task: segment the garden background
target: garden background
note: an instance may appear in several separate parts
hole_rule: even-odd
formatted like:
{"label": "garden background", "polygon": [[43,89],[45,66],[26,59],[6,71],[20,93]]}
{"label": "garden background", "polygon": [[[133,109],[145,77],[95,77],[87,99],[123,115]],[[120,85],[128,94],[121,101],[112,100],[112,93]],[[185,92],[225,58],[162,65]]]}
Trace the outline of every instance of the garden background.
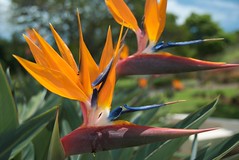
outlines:
{"label": "garden background", "polygon": [[[4,13],[0,10],[1,17],[5,16],[9,17],[8,22],[14,30],[13,34],[7,38],[0,34],[0,61],[4,71],[6,71],[15,102],[18,108],[20,123],[22,123],[37,112],[41,108],[46,105],[51,106],[59,104],[62,111],[60,116],[68,120],[73,119],[71,124],[67,124],[71,128],[75,128],[80,124],[81,120],[77,115],[80,111],[77,103],[62,98],[52,94],[47,91],[27,73],[17,62],[11,54],[16,54],[31,60],[34,60],[25,42],[22,37],[22,33],[29,35],[31,34],[29,29],[34,28],[56,49],[56,45],[50,32],[49,23],[53,24],[55,28],[69,46],[76,59],[78,59],[78,50],[79,42],[76,12],[76,8],[78,8],[81,16],[85,41],[90,51],[97,62],[99,62],[100,53],[104,45],[108,25],[112,26],[113,37],[117,37],[120,26],[116,24],[109,13],[104,3],[100,1],[86,1],[88,0],[74,1],[52,0],[47,2],[39,0],[11,0],[11,13]],[[129,105],[134,106],[153,104],[183,99],[187,101],[163,108],[157,114],[149,123],[158,126],[164,126],[168,125],[167,116],[173,113],[192,113],[200,107],[213,101],[216,97],[221,96],[216,109],[212,116],[217,117],[233,119],[239,119],[239,69],[230,69],[196,72],[198,73],[187,73],[161,76],[157,75],[149,76],[137,76],[121,78],[117,83],[112,106],[120,106],[123,102]],[[177,15],[168,12],[165,30],[160,38],[165,41],[181,41],[211,38],[225,38],[221,41],[202,43],[204,44],[186,46],[169,49],[167,51],[176,55],[196,58],[204,60],[216,61],[239,64],[239,28],[232,31],[226,31],[216,22],[212,18],[209,14],[199,14],[193,13],[189,15],[183,23],[178,24]],[[135,15],[142,15],[144,8],[144,0],[130,1],[128,3]],[[132,32],[128,32],[125,43],[130,49],[130,53],[136,51],[135,36]],[[125,115],[124,119],[133,119]],[[135,17],[140,21],[142,17]],[[9,31],[1,31],[1,34]]]}

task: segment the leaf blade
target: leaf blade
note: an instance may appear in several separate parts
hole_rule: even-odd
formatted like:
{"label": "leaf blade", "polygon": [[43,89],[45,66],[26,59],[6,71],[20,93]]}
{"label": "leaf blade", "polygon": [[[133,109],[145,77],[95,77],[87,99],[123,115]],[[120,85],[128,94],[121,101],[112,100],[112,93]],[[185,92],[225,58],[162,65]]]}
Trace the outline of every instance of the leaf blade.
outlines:
{"label": "leaf blade", "polygon": [[[175,127],[178,128],[196,128],[200,126],[213,112],[218,101],[218,98],[212,102],[204,107],[198,110],[197,112],[193,113],[183,120],[178,123]],[[179,138],[172,140],[170,140],[162,144],[149,155],[144,159],[147,160],[152,160],[160,156],[163,157],[165,158],[163,159],[170,159],[173,154],[187,139],[187,137],[182,137],[184,138]]]}
{"label": "leaf blade", "polygon": [[12,95],[11,90],[7,81],[6,75],[5,74],[3,70],[1,64],[0,67],[0,84],[1,88],[0,93],[0,135],[5,132],[5,133],[17,128],[18,124],[18,119],[17,112],[14,100]]}
{"label": "leaf blade", "polygon": [[61,143],[60,139],[59,128],[58,119],[59,111],[57,111],[55,122],[52,135],[50,144],[49,148],[48,157],[47,159],[49,160],[56,159],[60,160],[64,160],[65,156],[64,155],[64,150]]}
{"label": "leaf blade", "polygon": [[13,149],[14,149],[14,151],[11,155],[11,159],[12,158],[18,154],[27,144],[29,144],[32,139],[41,131],[54,116],[55,114],[56,107],[55,107],[36,117],[29,120],[25,123],[20,126],[15,130],[14,131],[7,134],[5,134],[1,136],[0,151],[0,159],[5,157],[7,153]]}

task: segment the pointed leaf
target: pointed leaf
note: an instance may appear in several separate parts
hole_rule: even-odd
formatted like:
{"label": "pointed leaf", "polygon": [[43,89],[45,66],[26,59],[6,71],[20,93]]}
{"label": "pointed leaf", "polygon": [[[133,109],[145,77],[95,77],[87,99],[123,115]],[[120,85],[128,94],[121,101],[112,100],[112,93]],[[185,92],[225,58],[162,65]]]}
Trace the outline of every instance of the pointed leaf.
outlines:
{"label": "pointed leaf", "polygon": [[[40,160],[47,159],[48,150],[51,137],[52,131],[49,131],[51,130],[47,128],[52,128],[52,127],[51,123],[45,127],[32,141],[34,145],[34,150],[35,160]],[[49,127],[50,125],[51,127]]]}
{"label": "pointed leaf", "polygon": [[234,135],[228,138],[227,138],[220,143],[215,145],[211,147],[202,155],[197,155],[199,156],[195,159],[197,160],[202,159],[199,157],[203,156],[203,159],[206,160],[217,159],[221,159],[228,153],[236,147],[238,147],[239,143],[239,133],[238,133]]}
{"label": "pointed leaf", "polygon": [[[35,95],[32,96],[26,105],[26,106],[20,108],[23,108],[21,112],[19,112],[19,117],[20,117],[19,119],[20,123],[24,122],[27,118],[28,119],[35,114],[36,114],[37,110],[41,108],[45,101],[45,99],[44,101],[47,91],[47,90],[43,89],[45,90],[40,91]],[[20,111],[20,109],[18,106],[19,111]]]}
{"label": "pointed leaf", "polygon": [[223,159],[225,160],[238,160],[239,158],[239,154],[236,154],[229,157]]}
{"label": "pointed leaf", "polygon": [[59,160],[64,160],[65,156],[64,157],[64,152],[60,139],[59,129],[58,118],[59,111],[57,111],[57,113],[54,126],[52,135],[49,149],[48,156],[48,160],[54,160],[52,159]]}
{"label": "pointed leaf", "polygon": [[212,130],[214,129],[189,130],[181,129],[159,128],[145,126],[141,126],[128,124],[123,125],[102,126],[96,127],[81,127],[75,130],[61,139],[65,152],[66,156],[83,153],[114,149],[142,145],[152,143],[159,141],[164,141],[166,140],[184,136],[188,136],[194,134]]}
{"label": "pointed leaf", "polygon": [[[218,98],[206,106],[200,109],[196,112],[191,114],[183,120],[178,123],[175,127],[178,128],[198,128],[213,112],[218,101]],[[165,158],[165,160],[170,159],[173,155],[179,148],[187,139],[187,137],[182,137],[184,138],[173,139],[175,140],[170,140],[162,144],[156,149],[148,155],[145,159],[148,160],[153,160],[157,157],[161,156]]]}
{"label": "pointed leaf", "polygon": [[[54,123],[49,123],[32,141],[34,145],[34,148],[35,160],[38,160],[47,159],[47,155],[50,141],[52,132],[52,129],[51,129],[53,125],[52,124]],[[58,96],[54,94],[49,94],[51,95],[47,96],[46,100],[44,100],[44,105],[34,114],[35,116],[39,115],[48,110],[54,106],[59,106],[61,98]],[[44,138],[44,142],[43,140]]]}
{"label": "pointed leaf", "polygon": [[18,127],[18,119],[17,112],[16,108],[15,103],[12,96],[11,90],[7,81],[6,75],[5,74],[3,70],[1,64],[0,67],[0,88],[1,86],[0,93],[0,135],[11,131]]}
{"label": "pointed leaf", "polygon": [[176,73],[189,72],[203,70],[207,70],[224,68],[237,67],[239,66],[238,64],[227,64],[223,63],[215,62],[204,61],[196,59],[172,55],[168,53],[161,53],[159,54],[138,54],[128,57],[128,58],[118,62],[117,67],[117,76],[136,75],[158,74],[167,74]]}
{"label": "pointed leaf", "polygon": [[[11,90],[7,81],[6,75],[5,74],[2,68],[1,63],[0,66],[0,88],[1,86],[0,93],[0,139],[1,143],[3,143],[1,139],[3,138],[3,136],[8,134],[15,130],[18,126],[18,114],[16,108],[15,103],[12,96]],[[7,151],[6,151],[2,157],[4,159],[8,159],[12,150],[12,148]],[[1,154],[1,148],[0,150],[0,156]]]}
{"label": "pointed leaf", "polygon": [[46,126],[48,122],[52,120],[55,115],[56,107],[53,108],[42,114],[27,121],[23,124],[13,131],[7,134],[1,135],[0,140],[1,138],[0,149],[0,159],[4,159],[4,158],[9,152],[10,151],[14,149],[14,151],[11,155],[11,158],[15,157],[27,144],[29,144],[32,139]]}

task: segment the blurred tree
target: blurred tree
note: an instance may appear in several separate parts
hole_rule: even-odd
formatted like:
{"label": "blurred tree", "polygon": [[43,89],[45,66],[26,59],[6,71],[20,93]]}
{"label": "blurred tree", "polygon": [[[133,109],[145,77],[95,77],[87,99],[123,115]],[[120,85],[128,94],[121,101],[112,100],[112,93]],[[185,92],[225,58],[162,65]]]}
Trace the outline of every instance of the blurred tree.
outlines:
{"label": "blurred tree", "polygon": [[[105,4],[100,1],[91,1],[83,0],[79,1],[69,0],[52,0],[48,1],[38,0],[12,0],[14,13],[13,15],[12,22],[16,24],[19,28],[19,32],[23,32],[27,28],[35,28],[46,38],[49,43],[54,44],[49,28],[49,23],[52,23],[56,30],[62,37],[70,47],[76,59],[78,55],[78,27],[76,13],[77,8],[78,8],[82,18],[82,23],[84,38],[88,47],[93,55],[94,56],[98,56],[100,51],[98,49],[103,47],[107,31],[107,26],[113,24],[113,20],[107,10]],[[114,29],[113,28],[113,32],[119,32]],[[116,28],[119,29],[119,27]]]}
{"label": "blurred tree", "polygon": [[[161,41],[169,42],[169,41],[173,42],[180,41],[186,41],[190,39],[190,34],[191,34],[188,30],[184,25],[178,25],[176,21],[177,21],[177,16],[173,14],[169,13],[167,14],[166,25],[163,33],[161,36]],[[189,46],[185,46],[181,47],[177,47],[168,49],[165,51],[169,51],[170,53],[182,56],[192,56],[190,57],[194,56],[195,50],[193,49],[189,49]]]}
{"label": "blurred tree", "polygon": [[[186,20],[184,25],[190,33],[190,34],[189,38],[192,40],[198,39],[213,38],[219,38],[224,37],[225,33],[224,32],[219,26],[219,25],[212,20],[210,15],[198,15],[194,13],[192,13]],[[224,50],[226,42],[226,41],[216,41],[212,42],[208,42],[203,44],[191,46],[191,48],[197,49],[196,50],[196,57],[198,58],[205,59],[206,54],[207,55],[210,55],[218,53],[220,53]]]}
{"label": "blurred tree", "polygon": [[[98,61],[102,49],[104,45],[107,30],[107,26],[111,25],[114,41],[116,41],[120,26],[115,22],[102,1],[95,0],[91,1],[83,0],[79,1],[69,0],[51,0],[47,1],[39,0],[12,0],[12,9],[14,13],[11,20],[18,30],[18,32],[14,35],[20,35],[28,28],[34,28],[40,32],[52,46],[54,43],[52,36],[49,29],[49,23],[52,23],[57,31],[67,43],[76,59],[78,58],[78,29],[76,17],[76,9],[78,8],[81,14],[84,38],[87,45],[94,58]],[[161,40],[168,41],[184,41],[203,38],[225,37],[229,39],[222,42],[210,42],[200,45],[188,46],[173,48],[168,50],[169,52],[183,56],[188,56],[202,58],[206,55],[213,53],[218,53],[222,51],[226,42],[231,42],[231,35],[227,35],[220,29],[216,23],[212,21],[210,16],[206,15],[200,15],[192,14],[186,21],[184,25],[179,25],[176,23],[177,17],[172,14],[167,14],[167,20],[165,29],[161,37]],[[137,19],[139,24],[142,23],[144,11],[144,6],[145,0],[138,0],[137,2],[125,0],[131,9],[134,15],[138,15]],[[136,38],[133,32],[129,30],[125,43],[129,46],[130,50],[129,52],[132,53],[136,50]],[[20,38],[15,36],[14,38],[15,44]]]}

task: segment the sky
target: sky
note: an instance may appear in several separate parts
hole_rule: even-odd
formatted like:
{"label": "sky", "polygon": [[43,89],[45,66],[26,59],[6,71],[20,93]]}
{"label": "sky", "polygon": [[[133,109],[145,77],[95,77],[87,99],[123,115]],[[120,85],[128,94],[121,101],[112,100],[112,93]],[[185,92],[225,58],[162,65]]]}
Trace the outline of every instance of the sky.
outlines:
{"label": "sky", "polygon": [[[174,13],[178,18],[177,23],[180,24],[184,23],[185,19],[193,12],[199,14],[210,14],[215,22],[218,22],[221,27],[227,32],[231,32],[237,30],[239,30],[239,0],[168,0],[167,12]],[[0,38],[10,39],[12,32],[14,32],[14,26],[13,26],[8,22],[7,21],[10,17],[9,12],[8,12],[10,8],[10,0],[0,0]]]}
{"label": "sky", "polygon": [[218,22],[221,27],[226,31],[229,32],[237,30],[239,30],[239,0],[168,0],[167,12],[173,13],[178,16],[178,21],[176,21],[180,24],[182,24],[189,15],[193,12],[199,14],[210,14],[215,22]]}

